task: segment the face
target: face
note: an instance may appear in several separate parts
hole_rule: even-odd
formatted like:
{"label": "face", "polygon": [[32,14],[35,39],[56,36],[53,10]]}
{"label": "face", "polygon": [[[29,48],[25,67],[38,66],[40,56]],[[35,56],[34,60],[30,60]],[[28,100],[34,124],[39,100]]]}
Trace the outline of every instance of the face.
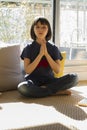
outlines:
{"label": "face", "polygon": [[42,24],[39,22],[38,21],[37,25],[34,26],[34,31],[37,38],[38,40],[38,38],[41,39],[45,39],[46,36],[48,32],[48,26],[44,24]]}

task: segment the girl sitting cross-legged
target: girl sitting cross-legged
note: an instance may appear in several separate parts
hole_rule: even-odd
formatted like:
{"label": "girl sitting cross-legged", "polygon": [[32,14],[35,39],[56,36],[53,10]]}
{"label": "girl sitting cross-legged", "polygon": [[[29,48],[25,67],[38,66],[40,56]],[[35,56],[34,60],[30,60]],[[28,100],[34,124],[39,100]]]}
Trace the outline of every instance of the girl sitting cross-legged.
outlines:
{"label": "girl sitting cross-legged", "polygon": [[60,71],[60,59],[61,61],[63,57],[62,57],[61,53],[56,45],[49,42],[49,39],[50,41],[52,35],[49,21],[45,18],[41,17],[41,18],[36,19],[33,23],[30,30],[31,38],[33,39],[32,43],[27,45],[23,50],[22,54],[21,55],[22,60],[24,60],[24,69],[26,73],[25,77],[25,81],[18,84],[18,91],[23,95],[29,97],[39,97],[37,98],[43,97],[50,96],[58,94],[65,94],[70,95],[71,93],[71,91],[67,89],[69,89],[75,86],[78,82],[78,78],[77,74],[67,74],[59,78],[55,78],[54,75],[53,70],[55,73],[59,73]]}

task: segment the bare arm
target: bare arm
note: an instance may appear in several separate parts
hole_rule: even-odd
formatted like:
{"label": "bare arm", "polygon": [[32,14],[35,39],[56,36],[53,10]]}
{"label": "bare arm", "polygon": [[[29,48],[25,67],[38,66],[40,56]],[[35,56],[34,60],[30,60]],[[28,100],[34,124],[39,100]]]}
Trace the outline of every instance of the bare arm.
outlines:
{"label": "bare arm", "polygon": [[49,54],[46,47],[46,44],[43,43],[42,45],[44,49],[44,54],[51,68],[55,73],[59,73],[60,71],[60,60],[56,60],[55,62]]}
{"label": "bare arm", "polygon": [[31,74],[35,69],[39,63],[44,54],[43,46],[41,46],[40,51],[38,55],[35,60],[31,63],[30,59],[26,58],[24,58],[24,67],[25,71],[27,74]]}
{"label": "bare arm", "polygon": [[30,59],[26,58],[24,58],[24,68],[26,73],[29,74],[30,74],[34,71],[41,59],[41,57],[42,56],[38,55],[35,60],[34,60],[31,64]]}
{"label": "bare arm", "polygon": [[55,73],[59,73],[60,71],[60,60],[58,60],[54,61],[48,53],[46,56],[46,58],[51,68]]}

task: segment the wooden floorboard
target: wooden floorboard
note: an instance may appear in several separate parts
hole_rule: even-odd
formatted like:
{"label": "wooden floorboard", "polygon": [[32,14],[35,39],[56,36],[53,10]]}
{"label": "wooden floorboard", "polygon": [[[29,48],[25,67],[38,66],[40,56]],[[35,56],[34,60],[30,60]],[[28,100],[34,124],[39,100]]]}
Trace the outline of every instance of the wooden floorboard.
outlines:
{"label": "wooden floorboard", "polygon": [[79,81],[78,86],[87,86],[87,80],[83,80],[85,81]]}

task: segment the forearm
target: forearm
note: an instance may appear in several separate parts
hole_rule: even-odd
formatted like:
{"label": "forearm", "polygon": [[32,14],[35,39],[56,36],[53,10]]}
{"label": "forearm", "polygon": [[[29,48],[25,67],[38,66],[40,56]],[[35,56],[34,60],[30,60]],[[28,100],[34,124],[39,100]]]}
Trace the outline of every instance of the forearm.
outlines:
{"label": "forearm", "polygon": [[49,54],[48,55],[47,53],[46,58],[51,68],[55,73],[59,73],[60,69],[60,64],[55,62]]}
{"label": "forearm", "polygon": [[40,54],[39,54],[33,62],[27,65],[25,63],[25,71],[27,74],[31,74],[35,69],[39,63],[42,57]]}

